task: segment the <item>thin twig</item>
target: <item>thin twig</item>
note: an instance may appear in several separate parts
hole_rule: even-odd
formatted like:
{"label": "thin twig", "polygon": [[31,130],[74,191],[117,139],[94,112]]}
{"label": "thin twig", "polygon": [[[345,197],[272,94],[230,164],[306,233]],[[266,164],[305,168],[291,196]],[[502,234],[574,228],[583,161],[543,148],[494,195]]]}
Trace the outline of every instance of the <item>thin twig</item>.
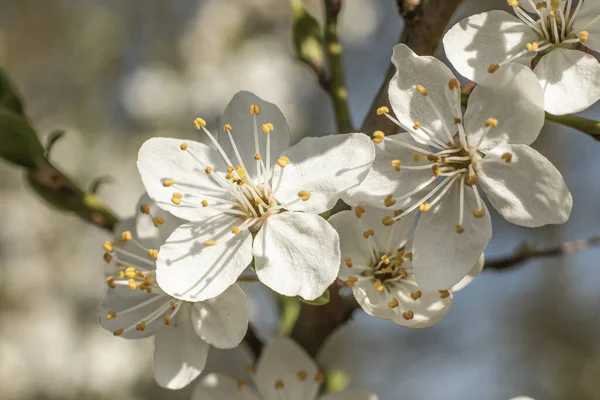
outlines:
{"label": "thin twig", "polygon": [[539,249],[532,245],[527,243],[522,244],[513,255],[506,257],[490,260],[485,263],[485,269],[504,270],[513,268],[532,259],[542,258],[562,256],[600,246],[600,234],[590,238],[583,240],[565,242],[557,246]]}

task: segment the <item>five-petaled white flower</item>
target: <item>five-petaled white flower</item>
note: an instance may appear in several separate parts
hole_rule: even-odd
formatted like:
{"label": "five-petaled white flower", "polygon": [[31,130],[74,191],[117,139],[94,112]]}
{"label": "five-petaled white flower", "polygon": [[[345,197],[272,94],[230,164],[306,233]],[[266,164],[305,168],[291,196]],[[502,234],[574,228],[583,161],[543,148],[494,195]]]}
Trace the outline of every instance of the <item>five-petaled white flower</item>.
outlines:
{"label": "five-petaled white flower", "polygon": [[331,209],[344,191],[360,183],[368,173],[375,155],[373,145],[366,135],[358,133],[304,139],[288,149],[290,137],[286,120],[279,109],[248,92],[240,92],[234,96],[224,113],[218,140],[205,128],[206,122],[198,117],[195,122],[196,128],[204,132],[213,143],[215,148],[199,143],[167,138],[153,138],[144,143],[139,152],[138,167],[148,193],[162,209],[191,222],[178,227],[160,249],[157,267],[157,279],[164,291],[177,298],[190,301],[205,300],[218,295],[232,285],[254,257],[254,266],[259,279],[276,292],[288,296],[300,296],[310,301],[320,296],[335,279],[340,259],[338,234],[319,214]]}
{"label": "five-petaled white flower", "polygon": [[107,276],[108,290],[99,311],[99,319],[101,326],[115,335],[128,339],[139,339],[155,335],[154,364],[154,377],[161,386],[171,389],[179,389],[187,385],[201,373],[205,365],[210,345],[223,349],[236,347],[242,340],[246,332],[249,318],[248,299],[237,283],[217,297],[206,301],[191,303],[173,298],[162,291],[155,281],[156,257],[160,246],[168,236],[182,221],[165,212],[155,205],[148,196],[143,196],[139,204],[137,217],[122,221],[116,228],[119,233],[114,242],[106,242],[104,259],[111,269]]}
{"label": "five-petaled white flower", "polygon": [[464,287],[477,276],[483,267],[483,253],[467,276],[450,290],[426,290],[421,288],[416,281],[412,265],[412,244],[410,239],[416,224],[416,212],[395,222],[387,210],[358,206],[351,211],[343,211],[331,217],[329,221],[340,235],[341,254],[343,259],[338,277],[351,287],[355,297],[363,309],[370,315],[395,322],[400,325],[416,328],[428,327],[438,322],[448,311],[452,303],[452,291],[457,291]]}
{"label": "five-petaled white flower", "polygon": [[315,363],[305,351],[292,340],[288,338],[277,338],[267,344],[263,350],[257,364],[256,368],[252,369],[255,373],[254,378],[255,389],[247,382],[243,380],[236,380],[220,374],[211,374],[205,377],[197,384],[192,395],[192,400],[285,400],[314,400],[318,398],[322,400],[378,400],[377,395],[367,390],[352,388],[318,397],[319,388],[324,381],[325,376],[319,372]]}
{"label": "five-petaled white flower", "polygon": [[416,56],[405,44],[394,47],[392,60],[398,69],[389,86],[390,101],[397,118],[392,117],[385,107],[378,111],[409,132],[385,137],[381,131],[375,134],[377,156],[372,170],[362,184],[348,192],[347,199],[350,203],[405,210],[390,217],[393,221],[404,218],[417,209],[421,211],[413,242],[413,264],[419,285],[428,290],[449,289],[463,278],[478,260],[492,235],[490,218],[477,188],[483,189],[492,205],[510,222],[529,227],[566,222],[572,207],[572,198],[559,172],[548,160],[528,145],[536,139],[544,122],[543,93],[531,70],[519,64],[508,65],[486,78],[473,91],[463,118],[459,82],[445,65],[435,58]]}
{"label": "five-petaled white flower", "polygon": [[465,77],[479,83],[490,73],[511,62],[529,65],[533,60],[535,73],[544,90],[545,108],[548,112],[561,115],[582,111],[600,99],[600,63],[592,54],[588,54],[584,45],[595,51],[600,51],[600,0],[579,0],[574,9],[571,0],[543,0],[537,3],[532,0],[507,0],[517,18],[503,11],[496,10],[471,16],[456,24],[443,38],[445,52],[453,66]]}

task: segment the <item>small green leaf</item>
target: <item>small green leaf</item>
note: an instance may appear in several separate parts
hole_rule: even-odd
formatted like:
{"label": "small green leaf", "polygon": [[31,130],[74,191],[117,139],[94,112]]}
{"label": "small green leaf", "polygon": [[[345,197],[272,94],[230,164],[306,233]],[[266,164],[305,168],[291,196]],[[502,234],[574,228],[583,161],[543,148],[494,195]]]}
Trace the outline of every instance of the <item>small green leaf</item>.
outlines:
{"label": "small green leaf", "polygon": [[66,131],[59,129],[52,131],[48,136],[46,140],[45,153],[45,158],[49,158],[52,150],[54,146],[66,133]]}
{"label": "small green leaf", "polygon": [[43,147],[39,140],[35,131],[21,116],[10,110],[0,108],[0,158],[4,158],[10,162],[26,168],[33,168],[43,163],[45,152]]}
{"label": "small green leaf", "polygon": [[24,116],[24,111],[22,103],[20,98],[16,92],[14,86],[11,82],[4,70],[0,67],[0,108],[4,108],[12,111],[19,115]]}
{"label": "small green leaf", "polygon": [[319,306],[326,305],[330,300],[330,296],[328,288],[322,295],[317,298],[313,300],[306,300],[299,297],[297,298],[299,299],[303,302],[312,305]]}

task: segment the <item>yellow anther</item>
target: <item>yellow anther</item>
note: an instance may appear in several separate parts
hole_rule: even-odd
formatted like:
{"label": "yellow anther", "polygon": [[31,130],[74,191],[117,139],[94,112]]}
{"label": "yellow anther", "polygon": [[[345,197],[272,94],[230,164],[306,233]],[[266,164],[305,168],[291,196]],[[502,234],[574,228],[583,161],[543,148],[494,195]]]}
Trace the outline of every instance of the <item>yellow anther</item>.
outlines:
{"label": "yellow anther", "polygon": [[141,322],[136,325],[136,330],[140,331],[144,331],[146,327],[146,322],[144,321]]}
{"label": "yellow anther", "polygon": [[517,0],[507,0],[508,5],[512,7],[519,7],[520,5],[519,1]]}
{"label": "yellow anther", "polygon": [[462,118],[456,117],[454,117],[453,121],[455,125],[458,125],[462,123]]}
{"label": "yellow anther", "polygon": [[125,272],[123,271],[118,271],[117,275],[119,279],[124,279],[125,277]]}
{"label": "yellow anther", "polygon": [[448,85],[449,90],[460,89],[460,83],[457,78],[453,78],[449,80]]}
{"label": "yellow anther", "polygon": [[382,255],[381,257],[381,261],[382,261],[384,265],[388,265],[390,264],[390,260],[389,259],[386,255]]}
{"label": "yellow anther", "polygon": [[483,208],[479,209],[475,209],[473,212],[473,215],[478,218],[480,218],[484,216],[485,214],[485,209]]}
{"label": "yellow anther", "polygon": [[237,165],[236,171],[239,177],[243,179],[244,178],[247,176],[247,172],[244,167],[243,168],[240,164],[238,167]]}
{"label": "yellow anther", "polygon": [[163,186],[166,187],[170,187],[174,185],[175,184],[174,180],[170,179],[165,179],[163,182]]}
{"label": "yellow anther", "polygon": [[412,320],[414,317],[414,312],[410,310],[403,313],[402,312],[402,317],[406,320]]}
{"label": "yellow anther", "polygon": [[488,67],[487,71],[491,74],[496,72],[500,67],[500,65],[496,64],[490,64]]}
{"label": "yellow anther", "polygon": [[138,288],[137,285],[137,284],[134,279],[129,279],[128,283],[128,287],[132,290],[136,290]]}
{"label": "yellow anther", "polygon": [[388,307],[392,309],[398,307],[399,305],[398,299],[394,298],[392,300],[387,303]]}
{"label": "yellow anther", "polygon": [[424,96],[428,96],[428,93],[426,89],[421,85],[417,85],[416,87],[416,91],[420,94]]}
{"label": "yellow anther", "polygon": [[207,200],[202,200],[201,203],[203,207],[207,207],[209,204]]}
{"label": "yellow anther", "polygon": [[118,314],[114,311],[111,311],[107,313],[106,318],[107,320],[111,320],[115,318],[117,315]]}
{"label": "yellow anther", "polygon": [[381,281],[379,279],[374,282],[374,287],[377,291],[382,292],[385,290],[385,289]]}
{"label": "yellow anther", "polygon": [[434,176],[438,177],[441,173],[439,166],[437,164],[433,164],[435,165],[432,165],[432,172]]}
{"label": "yellow anther", "polygon": [[450,296],[450,292],[447,290],[439,290],[438,293],[440,294],[440,298],[444,299]]}
{"label": "yellow anther", "polygon": [[365,212],[365,208],[361,205],[360,205],[355,208],[355,216],[360,219]]}
{"label": "yellow anther", "polygon": [[116,330],[113,333],[114,336],[121,336],[119,335],[123,334],[124,330],[123,328],[120,328]]}
{"label": "yellow anther", "polygon": [[400,171],[401,169],[401,161],[396,159],[391,161],[391,164],[396,171]]}
{"label": "yellow anther", "polygon": [[207,166],[205,169],[205,173],[208,174],[210,174],[213,170],[213,169],[211,166]]}
{"label": "yellow anther", "polygon": [[401,276],[406,279],[408,276],[408,272],[403,268],[398,268],[398,271]]}
{"label": "yellow anther", "polygon": [[456,223],[455,225],[456,231],[456,233],[460,234],[464,232],[464,228],[463,227],[460,223]]}
{"label": "yellow anther", "polygon": [[436,155],[430,154],[426,156],[427,160],[431,162],[436,162],[440,161],[440,157]]}
{"label": "yellow anther", "polygon": [[348,287],[354,287],[354,285],[358,282],[358,278],[354,276],[350,276],[345,282]]}
{"label": "yellow anther", "polygon": [[382,106],[378,108],[376,112],[378,116],[379,115],[382,115],[390,112],[388,107],[386,106]]}
{"label": "yellow anther", "polygon": [[255,153],[254,155],[254,159],[258,161],[261,160],[262,160],[262,156],[258,153]]}
{"label": "yellow anther", "polygon": [[171,310],[174,311],[175,311],[175,310],[177,306],[177,305],[174,301],[170,301],[169,304],[171,306]]}
{"label": "yellow anther", "polygon": [[474,185],[478,183],[478,177],[476,174],[472,173],[470,173],[466,181],[466,184],[469,185]]}
{"label": "yellow anther", "polygon": [[125,272],[135,272],[135,267],[127,267],[125,270]]}
{"label": "yellow anther", "polygon": [[183,199],[183,195],[180,193],[176,192],[172,194],[172,197],[181,199],[182,197]]}
{"label": "yellow anther", "polygon": [[207,125],[205,120],[199,117],[194,120],[194,125],[195,129],[199,130]]}
{"label": "yellow anther", "polygon": [[265,134],[269,134],[270,132],[274,130],[274,128],[273,124],[269,123],[265,124],[263,124],[261,128]]}
{"label": "yellow anther", "polygon": [[135,276],[135,277],[143,279],[144,277],[145,279],[145,275],[144,273],[140,271],[136,271]]}
{"label": "yellow anther", "polygon": [[166,325],[170,325],[171,319],[170,314],[166,313],[164,315],[164,321]]}
{"label": "yellow anther", "polygon": [[300,371],[298,371],[297,376],[300,381],[304,381],[307,380],[308,376],[308,373],[306,371],[302,370]]}
{"label": "yellow anther", "polygon": [[209,240],[204,242],[204,246],[209,247],[209,246],[213,246],[217,243],[213,240]]}
{"label": "yellow anther", "polygon": [[381,221],[384,226],[390,226],[394,224],[395,222],[395,221],[392,216],[385,216]]}
{"label": "yellow anther", "polygon": [[392,194],[389,194],[384,200],[384,205],[387,207],[391,207],[396,204],[396,200],[394,198],[393,200]]}
{"label": "yellow anther", "polygon": [[411,252],[406,252],[404,256],[411,261],[412,261],[413,255],[413,253]]}
{"label": "yellow anther", "polygon": [[126,270],[125,273],[125,277],[129,279],[132,279],[136,277],[136,273],[135,270],[131,271]]}
{"label": "yellow anther", "polygon": [[494,128],[498,126],[498,120],[494,118],[488,118],[485,122],[485,127],[489,127]]}
{"label": "yellow anther", "polygon": [[397,209],[399,210],[395,210],[394,213],[394,217],[397,217],[405,212],[404,211],[403,209]]}
{"label": "yellow anther", "polygon": [[180,145],[180,149],[183,151],[187,150],[188,146],[188,144],[187,143],[183,143]]}
{"label": "yellow anther", "polygon": [[230,124],[226,124],[223,126],[223,130],[227,132],[231,131],[232,129],[232,128]]}
{"label": "yellow anther", "polygon": [[383,142],[385,137],[384,131],[378,130],[373,133],[373,142],[378,144]]}
{"label": "yellow anther", "polygon": [[371,236],[374,236],[374,231],[370,229],[363,232],[363,236],[366,240],[367,239]]}
{"label": "yellow anther", "polygon": [[417,130],[421,128],[422,126],[422,124],[420,122],[416,121],[415,122],[413,126],[413,130]]}
{"label": "yellow anther", "polygon": [[411,298],[416,301],[417,300],[421,297],[422,297],[422,292],[419,290],[415,291],[417,292],[410,293]]}
{"label": "yellow anther", "polygon": [[227,168],[227,172],[230,173],[231,173],[236,169],[232,166],[228,166]]}
{"label": "yellow anther", "polygon": [[148,252],[148,256],[153,258],[156,259],[158,258],[159,249],[149,249]]}
{"label": "yellow anther", "polygon": [[422,212],[425,212],[430,210],[431,209],[431,205],[426,201],[419,206],[419,210]]}
{"label": "yellow anther", "polygon": [[525,45],[525,49],[528,51],[537,51],[539,47],[539,46],[537,42],[531,42],[533,43],[528,43]]}
{"label": "yellow anther", "polygon": [[153,219],[153,224],[155,227],[159,227],[160,225],[164,224],[164,219],[161,217],[156,217],[154,218]]}
{"label": "yellow anther", "polygon": [[312,194],[308,191],[304,190],[300,190],[298,193],[298,197],[299,197],[303,200],[301,201],[306,201],[310,199],[311,195]]}
{"label": "yellow anther", "polygon": [[275,389],[283,389],[285,386],[284,381],[280,379],[278,379],[275,383]]}
{"label": "yellow anther", "polygon": [[238,234],[239,232],[239,228],[235,226],[234,225],[231,229],[232,233],[234,234]]}
{"label": "yellow anther", "polygon": [[512,154],[507,152],[505,153],[503,153],[501,157],[506,163],[510,163],[512,160]]}
{"label": "yellow anther", "polygon": [[553,19],[559,20],[560,19],[558,15],[554,10],[551,10],[548,14],[549,17]]}
{"label": "yellow anther", "polygon": [[145,291],[149,294],[153,293],[152,292],[152,288],[151,287],[147,287]]}
{"label": "yellow anther", "polygon": [[242,379],[238,379],[236,383],[237,385],[238,390],[241,390],[247,385],[246,381]]}
{"label": "yellow anther", "polygon": [[560,6],[560,0],[551,0],[551,7],[554,9],[558,9]]}
{"label": "yellow anther", "polygon": [[281,157],[276,160],[277,164],[282,168],[284,168],[290,162],[288,162],[284,159]]}
{"label": "yellow anther", "polygon": [[346,257],[345,260],[344,258],[345,264],[348,268],[352,268],[353,265],[351,261],[351,257]]}
{"label": "yellow anther", "polygon": [[105,241],[103,247],[106,252],[110,253],[114,251],[114,243],[109,241]]}
{"label": "yellow anther", "polygon": [[547,5],[545,1],[541,1],[543,2],[536,3],[536,9],[539,10],[544,9],[542,8],[547,8]]}
{"label": "yellow anther", "polygon": [[579,32],[579,39],[581,43],[587,42],[589,35],[588,31],[585,31],[583,30]]}
{"label": "yellow anther", "polygon": [[144,214],[148,214],[150,213],[150,209],[148,204],[142,204],[140,207],[140,212]]}
{"label": "yellow anther", "polygon": [[260,113],[260,106],[256,104],[252,104],[249,109],[249,114],[252,115],[259,115]]}
{"label": "yellow anther", "polygon": [[128,241],[132,240],[132,235],[130,231],[124,231],[121,236],[121,240],[124,241]]}
{"label": "yellow anther", "polygon": [[317,383],[321,384],[325,382],[325,375],[323,373],[319,372],[315,374],[314,381]]}
{"label": "yellow anther", "polygon": [[180,198],[172,197],[171,199],[172,203],[176,205],[180,205],[181,204],[181,200]]}

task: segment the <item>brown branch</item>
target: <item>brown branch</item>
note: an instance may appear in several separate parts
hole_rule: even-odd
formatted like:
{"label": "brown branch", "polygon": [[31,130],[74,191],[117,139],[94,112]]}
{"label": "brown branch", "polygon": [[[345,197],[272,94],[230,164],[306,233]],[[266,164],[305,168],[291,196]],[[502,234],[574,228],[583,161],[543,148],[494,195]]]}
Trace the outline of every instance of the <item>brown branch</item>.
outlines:
{"label": "brown branch", "polygon": [[[400,38],[400,43],[404,43],[419,55],[434,55],[438,48],[447,25],[450,19],[460,4],[462,0],[398,0],[399,10],[405,21],[405,27]],[[386,118],[377,115],[376,110],[382,106],[390,107],[387,90],[389,82],[395,73],[395,67],[390,64],[385,79],[373,101],[362,125],[360,131],[370,135],[377,130],[381,130],[388,134],[396,133],[398,127]]]}
{"label": "brown branch", "polygon": [[600,234],[587,239],[575,241],[568,241],[556,246],[543,249],[538,249],[533,245],[526,243],[522,244],[513,255],[506,257],[494,259],[486,262],[484,269],[503,270],[511,269],[523,263],[533,259],[542,258],[562,256],[600,246]]}
{"label": "brown branch", "polygon": [[248,324],[247,331],[244,340],[249,347],[256,359],[259,357],[262,350],[263,344],[261,340],[257,337],[251,324]]}

